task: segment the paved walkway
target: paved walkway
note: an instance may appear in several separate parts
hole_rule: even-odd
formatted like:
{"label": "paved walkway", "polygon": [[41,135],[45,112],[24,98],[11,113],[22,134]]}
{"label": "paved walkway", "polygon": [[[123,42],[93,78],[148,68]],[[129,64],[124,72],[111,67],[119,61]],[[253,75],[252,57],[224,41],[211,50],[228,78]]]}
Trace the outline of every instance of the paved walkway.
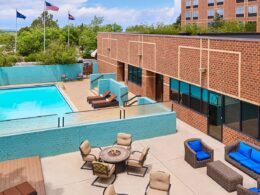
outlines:
{"label": "paved walkway", "polygon": [[[137,141],[133,142],[133,149],[141,149],[145,146],[151,147],[146,163],[150,167],[146,177],[142,178],[128,175],[125,173],[119,174],[115,183],[115,187],[118,193],[126,193],[130,195],[143,195],[147,184],[149,180],[149,172],[152,170],[162,170],[171,174],[171,181],[172,185],[171,190],[171,195],[215,195],[236,194],[236,192],[230,193],[226,191],[206,175],[206,168],[194,169],[184,161],[184,148],[183,144],[184,140],[194,137],[200,137],[215,150],[215,160],[221,160],[231,167],[243,176],[244,180],[244,186],[248,187],[252,187],[256,186],[256,181],[234,167],[224,161],[224,145],[216,140],[202,133],[183,122],[178,119],[177,124],[178,133],[172,135]],[[103,189],[91,186],[91,184],[95,178],[92,174],[92,171],[79,169],[83,163],[79,152],[74,152],[52,157],[42,158],[42,164],[47,195],[102,195]]]}

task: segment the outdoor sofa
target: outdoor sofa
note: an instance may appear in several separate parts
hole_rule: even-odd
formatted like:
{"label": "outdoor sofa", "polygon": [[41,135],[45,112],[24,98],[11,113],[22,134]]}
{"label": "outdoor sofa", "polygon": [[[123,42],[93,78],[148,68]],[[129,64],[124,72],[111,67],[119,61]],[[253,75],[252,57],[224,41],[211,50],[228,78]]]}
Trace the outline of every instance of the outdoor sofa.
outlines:
{"label": "outdoor sofa", "polygon": [[214,150],[212,149],[204,143],[201,139],[197,138],[193,138],[189,139],[184,142],[185,154],[185,161],[189,163],[193,168],[197,168],[204,167],[208,164],[206,163],[212,162],[214,159]]}
{"label": "outdoor sofa", "polygon": [[247,143],[242,141],[238,141],[233,144],[229,145],[225,147],[225,160],[233,165],[250,176],[255,179],[260,179],[260,148],[257,146],[253,144]]}
{"label": "outdoor sofa", "polygon": [[257,187],[250,188],[248,189],[242,186],[243,185],[238,185],[237,188],[237,195],[260,195],[260,179],[258,179],[257,182]]}

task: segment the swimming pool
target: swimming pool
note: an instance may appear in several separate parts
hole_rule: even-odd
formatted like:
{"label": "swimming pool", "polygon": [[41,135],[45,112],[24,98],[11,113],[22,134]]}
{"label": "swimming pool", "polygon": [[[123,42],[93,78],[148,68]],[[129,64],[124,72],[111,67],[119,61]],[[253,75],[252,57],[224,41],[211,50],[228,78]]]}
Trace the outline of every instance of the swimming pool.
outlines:
{"label": "swimming pool", "polygon": [[15,88],[1,89],[0,92],[0,121],[16,119],[21,118],[25,118],[39,116],[56,114],[61,115],[67,112],[72,112],[71,108],[62,95],[59,90],[55,85],[49,85],[47,86],[40,86],[19,88]]}

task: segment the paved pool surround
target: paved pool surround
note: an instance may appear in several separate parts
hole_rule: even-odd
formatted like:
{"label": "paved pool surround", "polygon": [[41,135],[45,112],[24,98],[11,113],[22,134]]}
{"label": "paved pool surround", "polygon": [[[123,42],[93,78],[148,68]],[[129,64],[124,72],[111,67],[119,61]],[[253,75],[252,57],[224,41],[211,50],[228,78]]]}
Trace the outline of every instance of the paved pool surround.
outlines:
{"label": "paved pool surround", "polygon": [[131,118],[93,124],[89,124],[77,126],[53,129],[46,130],[0,137],[0,160],[2,161],[38,155],[41,157],[51,156],[70,152],[77,151],[81,142],[87,138],[93,146],[105,146],[112,145],[116,138],[117,133],[124,132],[132,134],[134,140],[146,139],[176,133],[176,113],[170,111],[162,114],[142,116],[137,118]]}

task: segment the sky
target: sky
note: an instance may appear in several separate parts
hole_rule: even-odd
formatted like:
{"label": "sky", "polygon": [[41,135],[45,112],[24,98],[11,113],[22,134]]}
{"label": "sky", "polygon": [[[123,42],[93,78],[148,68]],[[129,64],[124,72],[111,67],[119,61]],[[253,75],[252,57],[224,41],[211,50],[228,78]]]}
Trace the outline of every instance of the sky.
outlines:
{"label": "sky", "polygon": [[[77,19],[71,22],[76,25],[83,23],[88,24],[95,15],[98,16],[104,17],[104,24],[116,22],[125,28],[128,26],[138,24],[150,24],[163,23],[167,24],[175,22],[176,18],[180,13],[181,8],[181,0],[51,0],[47,1],[60,8],[59,12],[50,12],[54,15],[54,19],[58,19],[59,26],[63,27],[63,26],[67,25],[67,16],[68,10]],[[18,11],[27,16],[26,20],[18,19],[18,28],[30,25],[32,21],[40,15],[43,10],[44,4],[44,0],[0,0],[0,30],[15,30],[16,26],[15,10],[18,9]]]}

